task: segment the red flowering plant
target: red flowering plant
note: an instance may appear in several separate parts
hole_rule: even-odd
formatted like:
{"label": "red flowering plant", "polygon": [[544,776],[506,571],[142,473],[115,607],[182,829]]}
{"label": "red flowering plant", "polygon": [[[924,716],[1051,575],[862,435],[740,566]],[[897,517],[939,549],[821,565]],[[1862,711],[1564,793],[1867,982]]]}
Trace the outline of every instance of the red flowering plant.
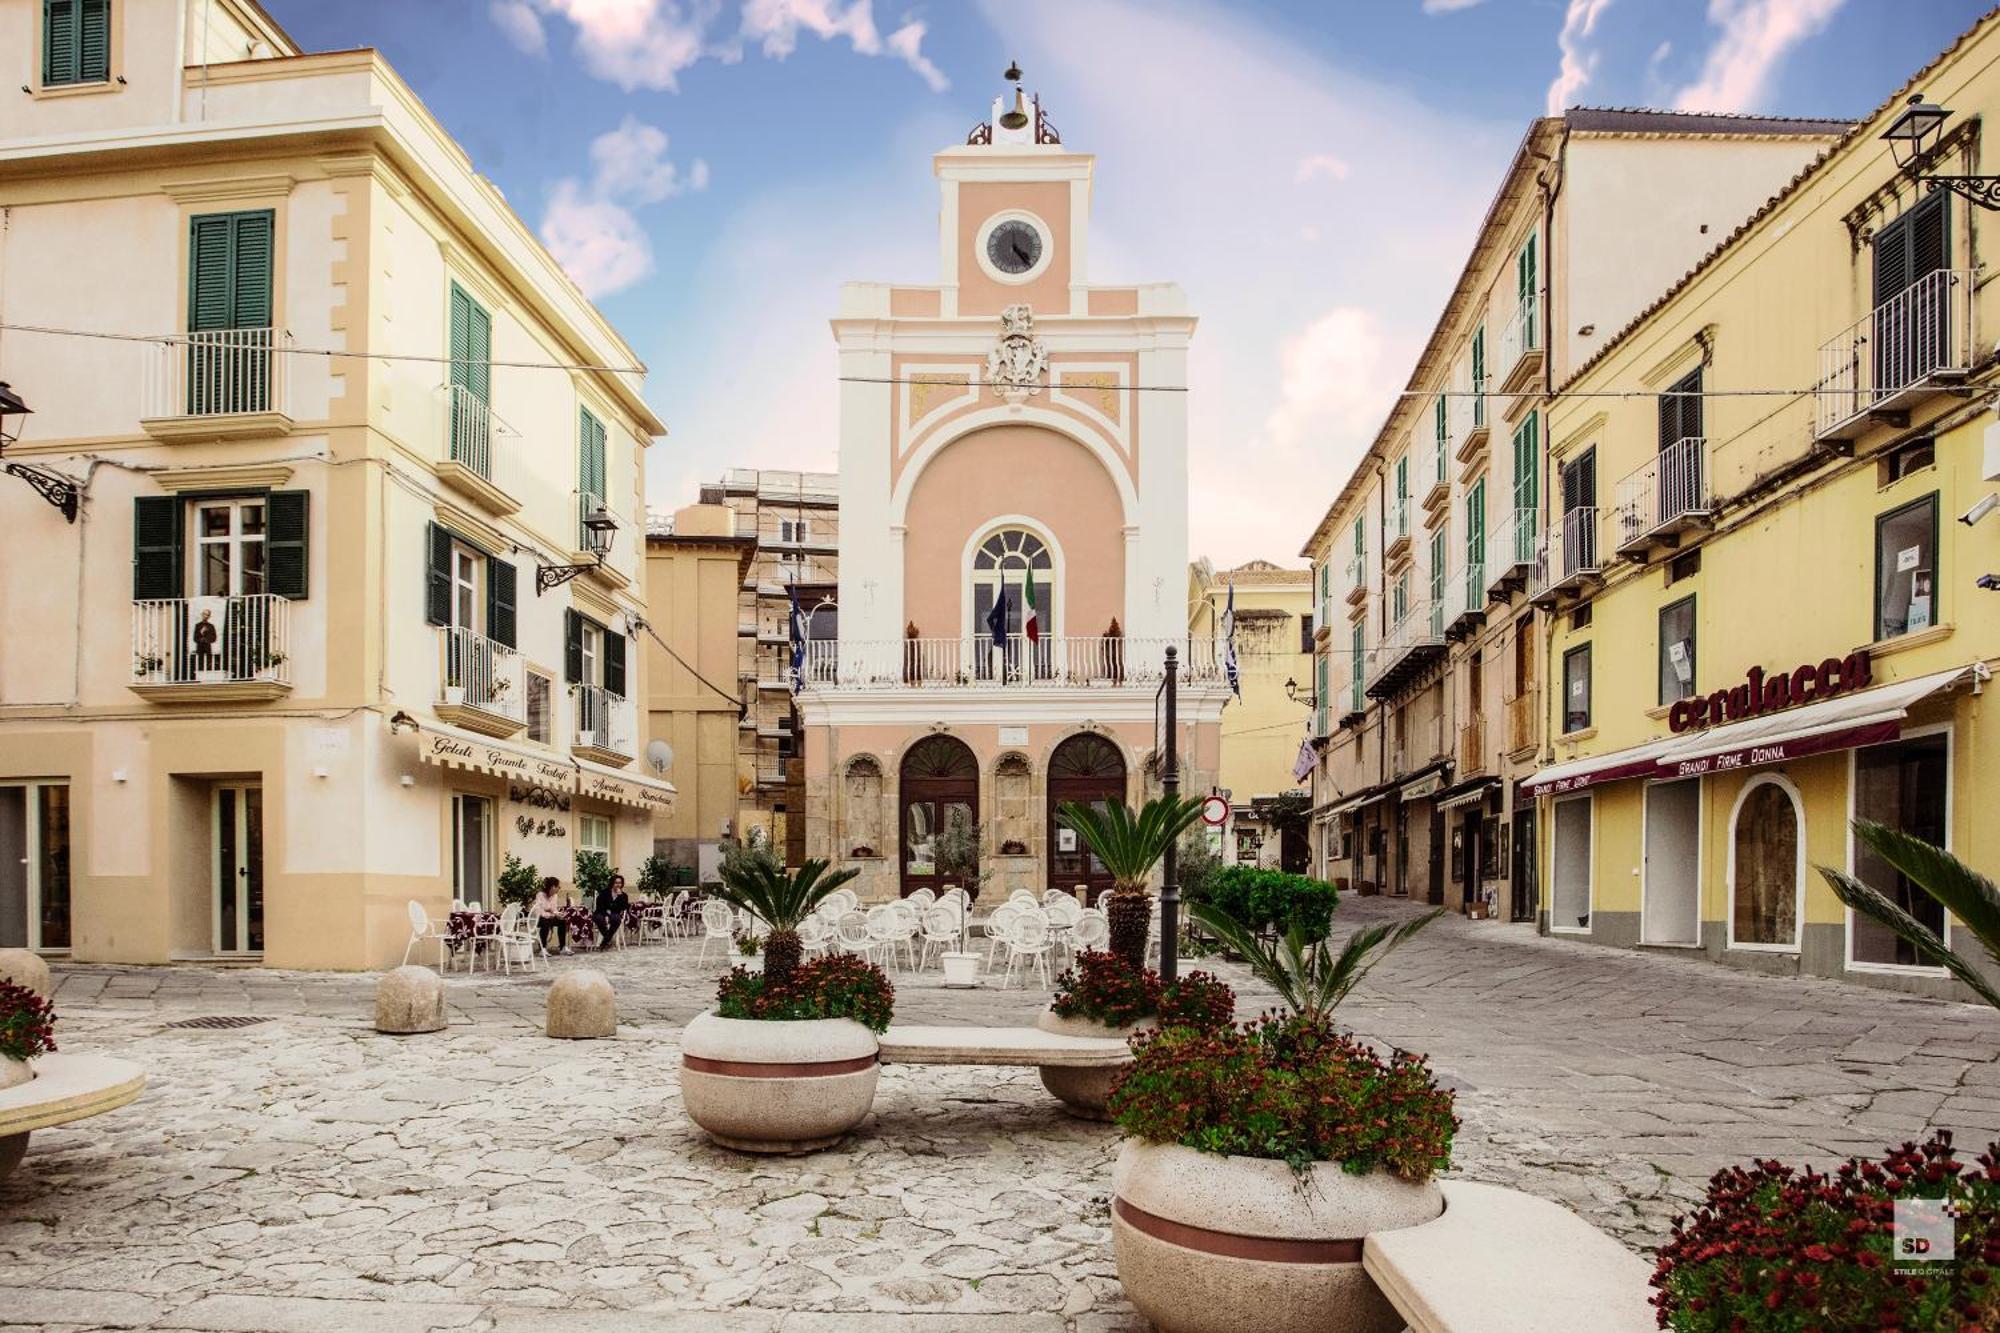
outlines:
{"label": "red flowering plant", "polygon": [[[2000,1329],[2000,1141],[1967,1167],[1953,1154],[1950,1131],[1938,1130],[1924,1144],[1906,1143],[1878,1161],[1852,1157],[1830,1176],[1768,1160],[1722,1170],[1711,1179],[1705,1202],[1692,1214],[1675,1219],[1672,1240],[1660,1250],[1652,1283],[1659,1327],[1690,1332],[1804,1333],[1808,1330],[1951,1330],[1969,1333]],[[1895,1251],[1895,1204],[1914,1199],[1943,1200],[1955,1227],[1954,1257],[1948,1261],[1916,1261]]]}
{"label": "red flowering plant", "polygon": [[1385,1058],[1316,1015],[1267,1015],[1242,1026],[1165,1028],[1133,1037],[1134,1061],[1111,1094],[1108,1108],[1123,1134],[1218,1154],[1283,1160],[1299,1173],[1318,1162],[1337,1162],[1352,1175],[1382,1170],[1406,1181],[1421,1182],[1447,1167],[1457,1126],[1452,1093],[1437,1086],[1424,1058],[1401,1050]]}
{"label": "red flowering plant", "polygon": [[57,1050],[53,1035],[54,1013],[53,1005],[31,989],[0,979],[0,1057],[26,1061]]}
{"label": "red flowering plant", "polygon": [[1236,995],[1232,988],[1211,973],[1197,970],[1164,987],[1158,1014],[1160,1027],[1187,1027],[1205,1031],[1218,1031],[1230,1027],[1234,1021]]}
{"label": "red flowering plant", "polygon": [[894,1004],[894,987],[880,968],[854,955],[834,953],[800,964],[786,980],[778,981],[766,974],[737,967],[721,978],[715,1011],[719,1017],[770,1021],[850,1018],[881,1034],[889,1026]]}
{"label": "red flowering plant", "polygon": [[1235,992],[1210,973],[1198,972],[1165,984],[1154,970],[1134,966],[1124,958],[1106,951],[1084,950],[1077,955],[1074,965],[1059,975],[1051,1008],[1058,1017],[1085,1019],[1112,1027],[1127,1027],[1149,1018],[1157,1018],[1161,1026],[1190,1026],[1212,1028],[1229,1025],[1234,1019]]}

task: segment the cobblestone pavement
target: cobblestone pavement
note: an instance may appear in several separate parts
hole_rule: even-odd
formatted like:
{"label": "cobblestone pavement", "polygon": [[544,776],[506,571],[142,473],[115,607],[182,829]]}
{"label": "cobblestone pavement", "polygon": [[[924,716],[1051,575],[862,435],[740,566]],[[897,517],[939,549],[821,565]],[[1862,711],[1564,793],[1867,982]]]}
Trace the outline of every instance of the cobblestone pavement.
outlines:
{"label": "cobblestone pavement", "polygon": [[[712,1148],[683,1119],[675,1080],[678,1028],[710,999],[718,958],[699,968],[686,943],[557,962],[602,966],[618,988],[624,1027],[615,1041],[561,1044],[537,1035],[548,976],[451,978],[452,1028],[434,1037],[384,1038],[366,1025],[373,979],[210,968],[59,968],[64,1046],[139,1059],[153,1079],[138,1106],[36,1137],[25,1164],[0,1190],[0,1326],[214,1329],[713,1329],[733,1333],[980,1329],[1099,1333],[1139,1327],[1115,1282],[1105,1215],[1113,1132],[1060,1114],[1032,1071],[885,1068],[874,1119],[843,1149],[790,1160],[751,1159]],[[1431,1052],[1465,1119],[1455,1171],[1557,1197],[1638,1247],[1653,1244],[1714,1168],[1755,1154],[1824,1162],[1948,1125],[1968,1144],[2000,1137],[2000,1017],[1832,982],[1746,976],[1704,964],[1537,938],[1522,928],[1448,918],[1377,968],[1343,1014],[1365,1036]],[[899,1020],[944,1023],[1029,1022],[1043,997],[1019,991],[954,992],[913,979],[900,984]],[[1353,899],[1341,907],[1342,928],[1412,912],[1405,903]],[[271,1020],[226,1032],[172,1028],[174,1020],[227,1013]]]}

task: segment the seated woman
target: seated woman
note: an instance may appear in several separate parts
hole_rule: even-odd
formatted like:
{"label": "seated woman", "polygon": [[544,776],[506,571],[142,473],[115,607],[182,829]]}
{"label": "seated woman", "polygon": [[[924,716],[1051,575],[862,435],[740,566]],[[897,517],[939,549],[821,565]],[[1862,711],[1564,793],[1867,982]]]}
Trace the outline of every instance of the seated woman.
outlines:
{"label": "seated woman", "polygon": [[[560,880],[550,875],[543,880],[541,889],[531,904],[530,915],[534,919],[544,952],[552,954],[568,954],[568,926],[564,916],[560,893]],[[550,939],[552,933],[556,938],[557,944],[551,948]]]}
{"label": "seated woman", "polygon": [[601,951],[610,947],[623,920],[630,909],[630,901],[625,888],[625,878],[615,873],[598,894],[594,915]]}

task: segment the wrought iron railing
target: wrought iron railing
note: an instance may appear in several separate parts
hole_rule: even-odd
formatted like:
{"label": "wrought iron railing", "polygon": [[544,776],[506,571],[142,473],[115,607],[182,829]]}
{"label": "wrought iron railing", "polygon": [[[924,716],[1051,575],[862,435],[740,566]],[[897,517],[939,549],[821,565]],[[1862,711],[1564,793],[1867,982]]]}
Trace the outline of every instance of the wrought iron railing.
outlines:
{"label": "wrought iron railing", "polygon": [[273,594],[146,600],[133,603],[133,683],[137,685],[260,683],[291,684],[288,624],[290,600]]}
{"label": "wrought iron railing", "polygon": [[1527,355],[1541,350],[1537,293],[1529,292],[1522,300],[1513,316],[1503,326],[1501,340],[1499,373],[1503,379],[1509,376]]}
{"label": "wrought iron railing", "polygon": [[1564,513],[1561,522],[1561,551],[1556,580],[1563,581],[1597,574],[1600,569],[1598,550],[1598,509],[1594,506],[1577,506]]}
{"label": "wrought iron railing", "polygon": [[1711,508],[1705,438],[1688,436],[1671,444],[1619,482],[1614,517],[1620,548],[1639,542],[1655,532],[1676,527],[1685,520],[1707,514]]}
{"label": "wrought iron railing", "polygon": [[1403,616],[1388,628],[1378,646],[1367,674],[1368,684],[1372,686],[1404,662],[1412,653],[1443,645],[1443,624],[1428,599],[1420,599],[1410,605]]}
{"label": "wrought iron railing", "polygon": [[579,684],[572,687],[577,704],[575,745],[629,756],[634,753],[631,702],[597,685]]}
{"label": "wrought iron railing", "polygon": [[1938,269],[1922,277],[1821,346],[1815,392],[1814,426],[1816,439],[1828,437],[1907,392],[1941,378],[1961,376],[1969,371],[1976,352],[1973,331],[1973,273]]}
{"label": "wrought iron railing", "polygon": [[467,629],[447,626],[439,628],[440,702],[448,705],[472,707],[517,721],[526,721],[525,678],[522,659],[515,649]]}
{"label": "wrought iron railing", "polygon": [[1497,526],[1488,534],[1485,570],[1488,589],[1522,578],[1525,570],[1535,563],[1538,540],[1538,512],[1532,508],[1517,508],[1505,511]]}
{"label": "wrought iron railing", "polygon": [[177,335],[158,345],[158,353],[151,361],[146,384],[146,418],[223,416],[288,411],[286,388],[291,335],[271,327],[207,330]]}
{"label": "wrought iron railing", "polygon": [[1117,636],[1043,636],[1036,642],[1016,633],[997,645],[990,635],[873,641],[809,640],[802,672],[804,689],[894,689],[908,687],[986,689],[1041,686],[1094,687],[1156,684],[1164,674],[1165,650],[1170,644],[1179,651],[1180,680],[1197,683],[1220,682],[1225,674],[1216,641],[1209,639],[1174,640]]}
{"label": "wrought iron railing", "polygon": [[490,405],[464,385],[448,384],[447,458],[486,480],[492,480],[492,445],[493,423]]}

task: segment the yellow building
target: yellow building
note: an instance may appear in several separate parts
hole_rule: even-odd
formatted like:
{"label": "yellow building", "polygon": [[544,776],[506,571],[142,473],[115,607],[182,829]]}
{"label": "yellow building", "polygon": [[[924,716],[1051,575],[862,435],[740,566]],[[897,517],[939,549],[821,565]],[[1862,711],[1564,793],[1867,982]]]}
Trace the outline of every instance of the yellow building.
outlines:
{"label": "yellow building", "polygon": [[1306,870],[1309,858],[1302,830],[1283,837],[1267,823],[1270,801],[1287,792],[1302,792],[1306,785],[1293,775],[1307,728],[1313,641],[1311,570],[1285,568],[1260,559],[1218,572],[1204,559],[1195,562],[1190,571],[1190,639],[1197,641],[1222,641],[1233,588],[1236,656],[1240,691],[1223,709],[1218,787],[1230,803],[1230,815],[1220,834],[1224,861]]}
{"label": "yellow building", "polygon": [[[0,477],[0,796],[0,940],[92,961],[259,960],[272,967],[375,968],[404,956],[413,901],[438,919],[456,897],[491,904],[506,855],[567,878],[577,849],[600,850],[629,873],[651,849],[653,818],[673,789],[634,770],[639,732],[626,682],[643,680],[641,564],[643,452],[662,428],[641,397],[636,358],[377,51],[302,52],[252,0],[137,0],[57,11],[34,0],[3,0],[0,45],[37,73],[0,130],[5,320],[65,332],[8,335],[0,374],[33,409],[6,454],[40,483]],[[51,12],[104,26],[75,45],[48,27]],[[75,522],[44,498],[75,498]]]}
{"label": "yellow building", "polygon": [[649,740],[665,741],[672,749],[671,771],[678,791],[673,809],[654,820],[655,844],[679,866],[696,868],[704,881],[714,878],[723,841],[737,832],[742,764],[738,723],[749,715],[738,693],[739,591],[750,570],[758,539],[739,529],[738,515],[724,505],[698,504],[649,520],[646,544],[646,599],[650,630],[660,641],[647,656],[646,704]]}
{"label": "yellow building", "polygon": [[[1838,866],[1891,893],[1897,878],[1851,840],[1850,819],[1876,819],[1944,844],[1989,875],[2000,858],[2000,834],[1979,775],[2000,771],[2000,732],[1985,715],[1984,686],[2000,647],[2000,599],[1980,582],[2000,569],[2000,521],[1986,516],[2000,471],[1993,389],[2000,300],[1988,282],[1992,215],[1956,193],[1920,184],[1883,139],[1917,93],[1950,112],[1922,175],[1990,172],[1979,126],[2000,108],[2000,21],[1990,15],[1832,147],[1567,379],[1550,414],[1552,487],[1563,512],[1539,601],[1552,612],[1544,766],[1524,784],[1543,812],[1542,911],[1548,930],[1608,944],[1687,949],[1742,968],[1840,977],[1944,996],[1962,990],[1871,921],[1852,919],[1815,869]],[[1904,905],[1936,926],[1942,914],[1924,894],[1902,890]]]}

